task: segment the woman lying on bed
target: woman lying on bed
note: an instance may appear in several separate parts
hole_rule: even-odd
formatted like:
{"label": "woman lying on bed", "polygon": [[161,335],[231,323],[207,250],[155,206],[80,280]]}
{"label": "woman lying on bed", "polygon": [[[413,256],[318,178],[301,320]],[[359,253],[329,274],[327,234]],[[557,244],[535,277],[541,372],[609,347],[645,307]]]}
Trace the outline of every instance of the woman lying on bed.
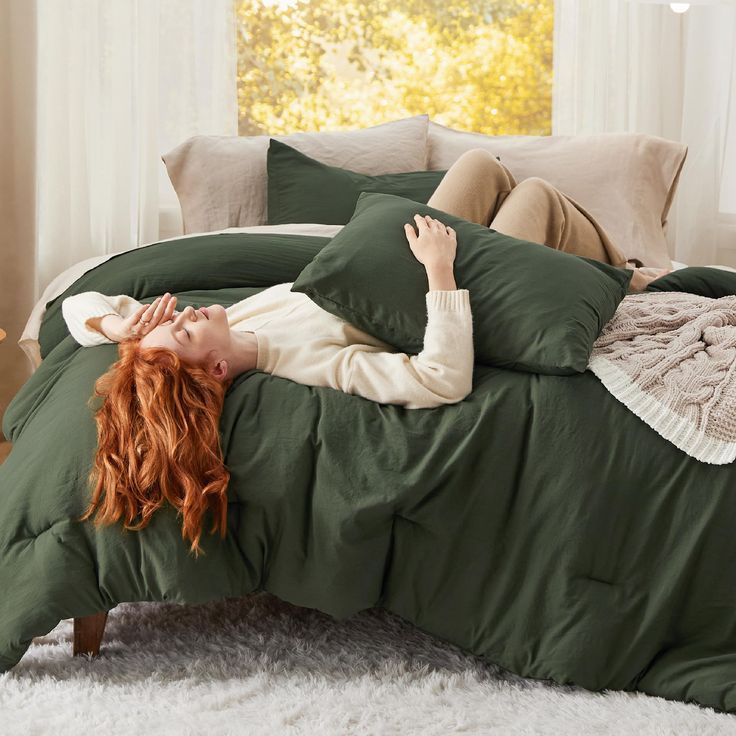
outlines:
{"label": "woman lying on bed", "polygon": [[[85,346],[119,341],[119,360],[95,383],[95,396],[104,399],[95,413],[99,441],[90,479],[96,486],[82,521],[98,510],[96,524],[112,524],[122,517],[128,529],[142,529],[166,500],[183,515],[182,534],[197,555],[200,551],[199,541],[206,511],[213,512],[213,531],[225,535],[229,473],[225,467],[219,440],[219,419],[228,387],[238,375],[252,368],[308,385],[330,387],[381,403],[399,404],[407,408],[431,408],[460,401],[471,392],[474,359],[469,291],[457,288],[454,276],[456,232],[433,218],[415,215],[413,224],[404,224],[409,247],[428,275],[427,318],[422,352],[409,356],[322,309],[305,294],[291,291],[291,282],[272,286],[225,309],[222,305],[175,311],[176,298],[167,293],[147,306],[125,295],[108,296],[92,291],[65,298],[61,308],[72,337]],[[628,265],[602,229],[581,208],[541,179],[526,180],[517,186],[508,172],[490,153],[477,148],[462,155],[445,176],[427,204],[520,238],[619,265]],[[634,290],[641,290],[663,270],[647,274],[635,268]]]}

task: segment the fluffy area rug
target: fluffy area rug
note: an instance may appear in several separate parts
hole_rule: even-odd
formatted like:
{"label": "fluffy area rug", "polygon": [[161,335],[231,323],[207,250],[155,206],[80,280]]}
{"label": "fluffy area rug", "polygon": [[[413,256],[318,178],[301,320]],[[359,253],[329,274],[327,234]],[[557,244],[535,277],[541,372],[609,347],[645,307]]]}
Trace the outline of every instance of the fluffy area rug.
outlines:
{"label": "fluffy area rug", "polygon": [[699,734],[736,734],[736,717],[696,706],[635,694],[616,692],[591,693],[579,688],[520,678],[421,631],[404,620],[381,609],[369,609],[339,623],[321,612],[291,605],[267,593],[260,593],[193,606],[168,603],[123,603],[109,613],[100,658],[72,657],[73,621],[64,619],[49,635],[37,638],[20,663],[11,671],[0,676],[0,733],[4,736],[119,734],[193,735],[329,734],[575,734]]}

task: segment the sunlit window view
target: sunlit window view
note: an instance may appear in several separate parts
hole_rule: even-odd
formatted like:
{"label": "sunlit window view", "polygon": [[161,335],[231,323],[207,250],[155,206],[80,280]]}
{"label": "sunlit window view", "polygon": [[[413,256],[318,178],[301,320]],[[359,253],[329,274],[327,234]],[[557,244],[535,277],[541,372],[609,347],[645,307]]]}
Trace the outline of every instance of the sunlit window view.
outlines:
{"label": "sunlit window view", "polygon": [[426,112],[433,121],[456,128],[490,134],[550,135],[554,5],[553,0],[385,0],[362,2],[356,0],[236,0],[238,31],[238,80],[239,134],[246,135],[346,129],[363,127]]}

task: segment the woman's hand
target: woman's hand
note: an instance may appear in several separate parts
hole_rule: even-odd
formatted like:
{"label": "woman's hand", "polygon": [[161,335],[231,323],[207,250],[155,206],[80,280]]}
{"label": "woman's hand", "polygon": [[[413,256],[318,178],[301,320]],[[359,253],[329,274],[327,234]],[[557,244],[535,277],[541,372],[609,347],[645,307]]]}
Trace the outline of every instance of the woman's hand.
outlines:
{"label": "woman's hand", "polygon": [[456,235],[454,229],[429,216],[421,216],[417,213],[414,217],[420,234],[416,234],[411,224],[405,224],[405,233],[413,254],[425,267],[428,279],[429,290],[456,290],[457,286],[455,281],[453,265],[456,253]]}
{"label": "woman's hand", "polygon": [[428,269],[436,266],[443,267],[453,264],[456,254],[457,241],[454,229],[427,215],[423,216],[415,213],[414,217],[418,230],[418,235],[410,223],[404,225],[405,232],[411,251],[420,263]]}
{"label": "woman's hand", "polygon": [[118,315],[107,315],[103,317],[100,325],[103,332],[110,339],[117,342],[133,337],[143,337],[158,325],[171,319],[175,311],[176,297],[167,292],[163,297],[158,297],[150,304],[145,304],[124,319]]}
{"label": "woman's hand", "polygon": [[633,268],[634,273],[629,284],[629,292],[635,293],[644,291],[651,282],[671,272],[672,269],[662,269],[646,267],[640,268]]}

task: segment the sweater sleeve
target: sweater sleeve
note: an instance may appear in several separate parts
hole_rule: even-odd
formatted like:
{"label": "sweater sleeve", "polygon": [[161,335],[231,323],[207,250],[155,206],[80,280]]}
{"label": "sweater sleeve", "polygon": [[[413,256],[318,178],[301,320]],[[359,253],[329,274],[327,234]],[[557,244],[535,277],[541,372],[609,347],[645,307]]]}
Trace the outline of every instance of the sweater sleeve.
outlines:
{"label": "sweater sleeve", "polygon": [[67,297],[62,301],[62,313],[70,333],[77,342],[83,346],[93,346],[115,342],[86,322],[92,318],[99,318],[109,314],[116,314],[124,318],[128,316],[142,305],[142,303],[126,295],[108,296],[92,290]]}
{"label": "sweater sleeve", "polygon": [[461,401],[471,392],[474,363],[472,320],[468,289],[451,290],[431,290],[426,293],[427,319],[423,348],[419,354],[411,356],[401,352],[373,351],[362,345],[351,345],[344,348],[344,359],[349,361],[346,384],[340,388],[347,393],[357,394],[381,403],[398,404],[410,408],[432,408]]}

